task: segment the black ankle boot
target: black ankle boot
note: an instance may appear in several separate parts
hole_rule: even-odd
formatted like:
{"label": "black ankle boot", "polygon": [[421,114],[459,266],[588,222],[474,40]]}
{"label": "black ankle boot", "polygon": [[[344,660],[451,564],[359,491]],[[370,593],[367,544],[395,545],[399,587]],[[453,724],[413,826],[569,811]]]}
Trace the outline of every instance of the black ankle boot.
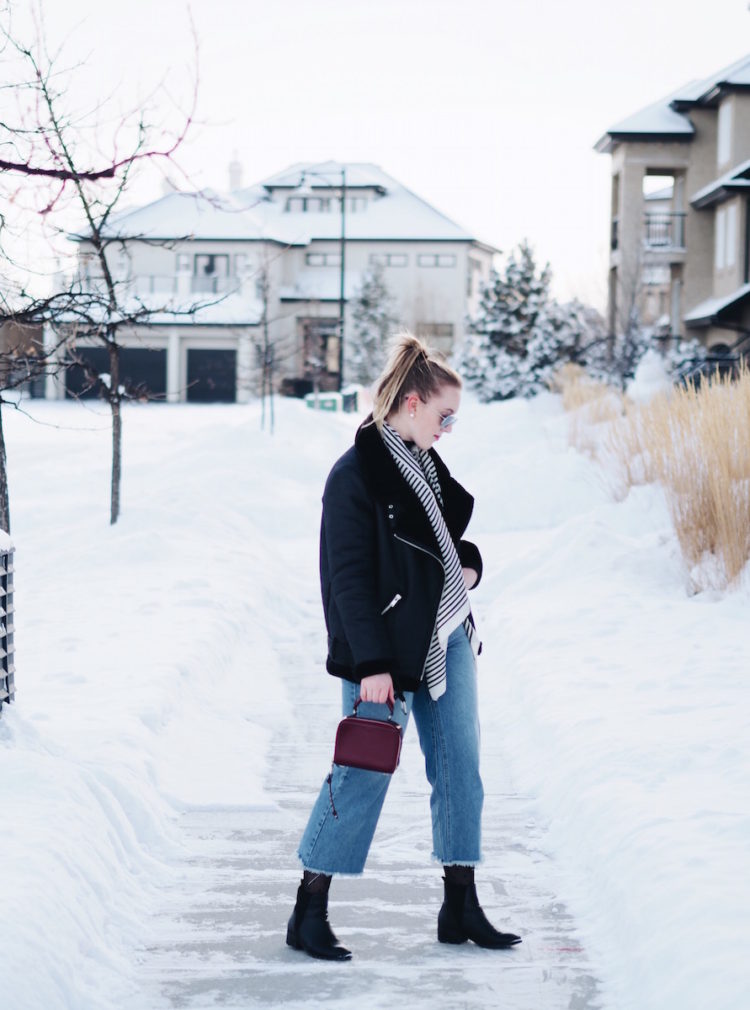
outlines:
{"label": "black ankle boot", "polygon": [[351,952],[339,944],[328,922],[327,911],[328,893],[309,893],[302,882],[298,889],[295,907],[288,923],[286,943],[297,950],[302,950],[312,957],[327,960],[347,960],[351,958]]}
{"label": "black ankle boot", "polygon": [[438,940],[443,943],[460,944],[470,940],[481,947],[493,949],[507,948],[521,942],[521,938],[514,934],[498,932],[488,921],[479,903],[474,882],[467,885],[452,883],[444,878],[445,897],[438,918]]}

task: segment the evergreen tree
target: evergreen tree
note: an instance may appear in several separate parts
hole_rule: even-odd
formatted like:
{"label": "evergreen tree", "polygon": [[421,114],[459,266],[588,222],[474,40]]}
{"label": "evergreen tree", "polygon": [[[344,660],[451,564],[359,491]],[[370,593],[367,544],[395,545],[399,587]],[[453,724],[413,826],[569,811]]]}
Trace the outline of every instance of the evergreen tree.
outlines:
{"label": "evergreen tree", "polygon": [[549,292],[551,277],[549,265],[538,271],[530,245],[524,241],[509,257],[503,274],[494,273],[482,294],[479,313],[469,323],[469,333],[464,348],[461,366],[468,385],[476,390],[481,400],[487,401],[533,395],[549,387],[555,372],[566,362],[587,363],[589,356],[603,365],[611,350],[604,336],[603,322],[596,311],[575,300],[564,304],[552,299]]}
{"label": "evergreen tree", "polygon": [[381,371],[387,355],[386,344],[397,319],[392,313],[392,298],[384,281],[382,265],[375,265],[372,270],[365,274],[360,288],[356,292],[352,307],[352,332],[345,345],[345,374],[348,381],[365,385],[371,384]]}

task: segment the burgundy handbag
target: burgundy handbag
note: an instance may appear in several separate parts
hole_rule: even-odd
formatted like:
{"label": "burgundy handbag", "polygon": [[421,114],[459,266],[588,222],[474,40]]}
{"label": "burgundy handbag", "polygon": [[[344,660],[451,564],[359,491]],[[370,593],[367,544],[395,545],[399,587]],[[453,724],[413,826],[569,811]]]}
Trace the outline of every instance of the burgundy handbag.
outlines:
{"label": "burgundy handbag", "polygon": [[335,764],[388,773],[393,773],[399,762],[402,739],[401,728],[393,719],[393,704],[388,700],[390,715],[387,721],[379,720],[357,716],[357,710],[362,698],[358,698],[354,705],[353,714],[344,718],[338,725],[333,760]]}

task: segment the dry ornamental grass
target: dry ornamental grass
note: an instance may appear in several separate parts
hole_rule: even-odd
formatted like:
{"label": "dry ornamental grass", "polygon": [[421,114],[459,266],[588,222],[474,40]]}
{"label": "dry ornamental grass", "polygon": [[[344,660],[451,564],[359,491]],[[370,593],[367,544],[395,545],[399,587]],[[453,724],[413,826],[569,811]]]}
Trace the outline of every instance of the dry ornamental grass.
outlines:
{"label": "dry ornamental grass", "polygon": [[669,511],[694,590],[728,587],[738,581],[750,557],[750,373],[744,364],[735,378],[716,376],[697,387],[689,382],[642,405],[632,403],[618,393],[573,371],[561,371],[556,382],[566,408],[571,412],[570,438],[576,447],[597,459],[606,471],[615,498],[622,499],[632,485],[658,482],[664,490]]}

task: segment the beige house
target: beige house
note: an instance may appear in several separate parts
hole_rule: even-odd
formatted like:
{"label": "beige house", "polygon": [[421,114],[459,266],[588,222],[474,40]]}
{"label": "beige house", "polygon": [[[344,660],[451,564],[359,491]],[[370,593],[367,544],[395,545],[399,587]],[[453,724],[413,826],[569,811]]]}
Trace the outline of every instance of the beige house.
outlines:
{"label": "beige house", "polygon": [[608,309],[610,332],[622,332],[633,309],[645,321],[674,336],[696,336],[718,353],[732,348],[745,349],[743,342],[750,333],[750,82],[750,55],[704,80],[694,82],[607,130],[595,149],[612,156],[611,242]]}
{"label": "beige house", "polygon": [[[234,186],[228,194],[171,192],[155,202],[114,219],[111,232],[119,240],[110,247],[109,263],[124,301],[155,310],[148,323],[123,336],[122,376],[133,383],[142,382],[169,401],[194,400],[247,401],[257,389],[264,341],[273,346],[276,382],[301,392],[311,387],[313,375],[323,390],[340,387],[342,314],[344,342],[352,341],[352,304],[368,272],[381,268],[396,319],[448,354],[463,340],[466,316],[477,311],[482,281],[488,281],[496,249],[478,239],[371,163],[299,163],[256,185],[241,189],[235,164],[229,168]],[[90,244],[80,235],[78,262],[83,284],[100,284]],[[65,379],[49,380],[47,396],[78,392],[73,369]],[[82,342],[96,367],[107,370],[103,350]]]}

